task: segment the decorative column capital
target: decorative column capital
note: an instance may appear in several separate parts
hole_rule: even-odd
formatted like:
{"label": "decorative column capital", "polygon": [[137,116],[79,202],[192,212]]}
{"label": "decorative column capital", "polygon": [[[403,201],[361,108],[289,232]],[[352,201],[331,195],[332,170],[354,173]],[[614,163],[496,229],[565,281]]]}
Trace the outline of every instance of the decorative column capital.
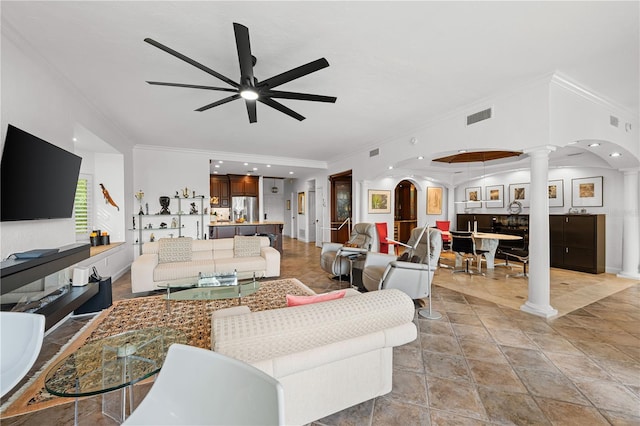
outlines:
{"label": "decorative column capital", "polygon": [[550,145],[542,145],[544,146],[539,146],[526,149],[523,152],[527,154],[531,157],[538,157],[536,158],[544,157],[548,156],[549,153],[556,151],[557,147]]}

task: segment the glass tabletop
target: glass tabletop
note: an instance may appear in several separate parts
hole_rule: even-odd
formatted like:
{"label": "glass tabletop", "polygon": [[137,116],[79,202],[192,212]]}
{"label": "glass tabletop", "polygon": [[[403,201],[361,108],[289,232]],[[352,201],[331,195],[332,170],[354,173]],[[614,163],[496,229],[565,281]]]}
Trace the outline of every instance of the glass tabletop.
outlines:
{"label": "glass tabletop", "polygon": [[192,277],[158,284],[158,288],[167,288],[167,300],[213,300],[235,298],[241,298],[254,293],[259,290],[260,286],[258,279],[264,276],[255,272],[234,272],[232,273],[200,274],[200,277]]}
{"label": "glass tabletop", "polygon": [[62,360],[49,370],[45,379],[45,389],[53,395],[66,397],[89,396],[107,392],[128,386],[155,374],[160,370],[170,345],[174,343],[187,343],[187,337],[182,331],[166,328],[148,328],[126,332],[86,343],[76,351]]}

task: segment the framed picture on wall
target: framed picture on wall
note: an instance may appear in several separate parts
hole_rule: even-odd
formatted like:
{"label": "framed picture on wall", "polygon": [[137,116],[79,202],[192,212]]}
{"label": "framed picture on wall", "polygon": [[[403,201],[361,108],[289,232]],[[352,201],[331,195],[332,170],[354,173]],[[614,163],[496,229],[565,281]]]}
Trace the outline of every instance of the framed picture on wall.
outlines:
{"label": "framed picture on wall", "polygon": [[572,179],[572,207],[603,207],[603,177],[601,176],[593,177]]}
{"label": "framed picture on wall", "polygon": [[391,213],[391,208],[390,201],[391,191],[387,190],[368,190],[368,213],[372,214],[383,213]]}
{"label": "framed picture on wall", "polygon": [[481,203],[482,197],[482,187],[469,187],[465,188],[465,192],[466,208],[477,208],[481,207],[482,201]]}
{"label": "framed picture on wall", "polygon": [[504,185],[494,185],[490,186],[485,186],[485,204],[486,208],[504,208]]}
{"label": "framed picture on wall", "polygon": [[438,215],[442,214],[443,191],[443,187],[427,187],[427,214],[434,215]]}
{"label": "framed picture on wall", "polygon": [[549,207],[564,207],[564,201],[563,180],[561,179],[559,180],[548,181],[548,193]]}
{"label": "framed picture on wall", "polygon": [[530,207],[529,183],[519,183],[517,184],[509,184],[509,199],[510,203],[516,201],[520,203],[522,207]]}
{"label": "framed picture on wall", "polygon": [[298,214],[299,214],[303,215],[305,212],[305,193],[303,192],[298,192]]}

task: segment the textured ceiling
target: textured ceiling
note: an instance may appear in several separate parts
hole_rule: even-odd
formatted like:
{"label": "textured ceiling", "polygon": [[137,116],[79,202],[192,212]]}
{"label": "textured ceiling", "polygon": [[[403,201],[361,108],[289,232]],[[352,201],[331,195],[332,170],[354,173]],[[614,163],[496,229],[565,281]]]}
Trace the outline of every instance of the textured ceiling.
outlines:
{"label": "textured ceiling", "polygon": [[[583,85],[637,113],[639,86],[638,2],[208,2],[157,2],[151,1],[67,2],[1,1],[3,29],[18,34],[22,44],[39,55],[125,134],[130,143],[236,153],[284,158],[292,165],[305,165],[303,160],[325,162],[409,134],[433,117],[507,88],[515,87],[557,70]],[[227,95],[204,90],[151,86],[144,82],[150,80],[221,86],[225,83],[142,41],[148,36],[237,81],[239,70],[232,25],[236,21],[249,27],[252,50],[258,60],[254,72],[260,80],[325,56],[331,66],[279,87],[286,90],[337,96],[336,104],[282,100],[284,104],[308,118],[301,123],[266,106],[258,104],[258,123],[249,124],[244,103],[237,100],[201,113],[193,110]]]}

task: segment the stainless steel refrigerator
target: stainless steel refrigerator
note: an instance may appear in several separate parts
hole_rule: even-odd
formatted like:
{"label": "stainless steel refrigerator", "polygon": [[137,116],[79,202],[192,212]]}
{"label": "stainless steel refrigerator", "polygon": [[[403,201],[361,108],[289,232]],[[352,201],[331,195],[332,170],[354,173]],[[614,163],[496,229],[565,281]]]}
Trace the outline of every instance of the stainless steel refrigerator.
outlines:
{"label": "stainless steel refrigerator", "polygon": [[232,197],[232,210],[233,220],[237,220],[243,218],[248,222],[256,222],[259,220],[258,215],[258,201],[257,197],[247,196],[241,196],[239,197]]}

